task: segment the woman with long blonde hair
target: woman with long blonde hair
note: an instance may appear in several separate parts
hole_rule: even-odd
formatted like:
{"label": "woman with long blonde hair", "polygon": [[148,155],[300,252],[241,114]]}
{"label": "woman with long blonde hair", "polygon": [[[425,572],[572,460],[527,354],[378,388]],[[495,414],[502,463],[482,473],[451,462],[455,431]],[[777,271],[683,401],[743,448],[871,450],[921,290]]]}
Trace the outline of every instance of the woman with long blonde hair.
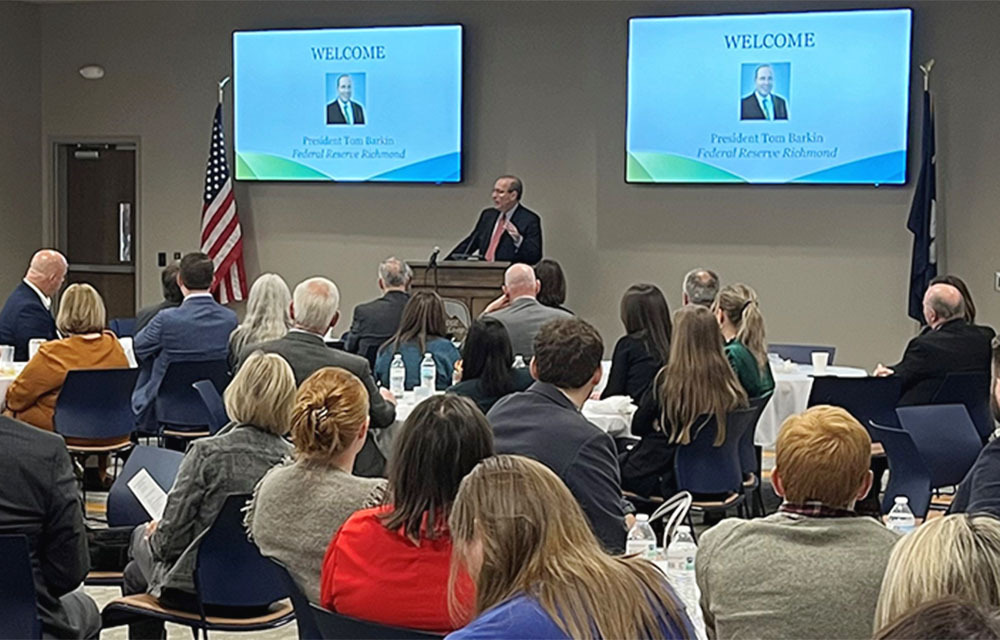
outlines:
{"label": "woman with long blonde hair", "polygon": [[[502,455],[483,460],[462,482],[448,522],[454,540],[449,603],[455,622],[477,616],[469,625],[447,636],[454,640],[485,637],[523,638],[694,638],[690,623],[658,568],[638,557],[614,557],[604,552],[591,530],[579,504],[557,475],[541,463],[520,456]],[[474,610],[470,612],[459,578],[466,572],[476,583]]]}
{"label": "woman with long blonde hair", "polygon": [[229,344],[231,362],[235,364],[246,347],[283,337],[291,326],[290,312],[291,294],[287,284],[280,275],[265,272],[255,280],[249,291],[246,314],[243,320],[231,334]]}
{"label": "woman with long blonde hair", "polygon": [[722,335],[715,319],[707,308],[696,305],[688,305],[675,312],[673,336],[668,364],[660,370],[651,388],[643,397],[633,418],[632,433],[642,437],[641,442],[621,458],[622,487],[641,495],[672,495],[675,491],[673,461],[677,447],[689,444],[696,433],[711,417],[715,417],[717,426],[716,446],[722,446],[726,437],[726,413],[748,406],[748,399],[724,353]]}
{"label": "woman with long blonde hair", "polygon": [[875,626],[877,630],[893,623],[912,609],[930,601],[946,596],[957,596],[971,602],[994,610],[1000,608],[1000,520],[985,514],[954,514],[927,521],[912,533],[904,537],[894,548],[887,565],[875,614]]}
{"label": "woman with long blonde hair", "polygon": [[722,289],[719,293],[713,308],[725,341],[725,353],[749,397],[756,398],[773,392],[775,386],[768,359],[764,320],[759,307],[758,296],[752,288],[744,284],[733,284]]}

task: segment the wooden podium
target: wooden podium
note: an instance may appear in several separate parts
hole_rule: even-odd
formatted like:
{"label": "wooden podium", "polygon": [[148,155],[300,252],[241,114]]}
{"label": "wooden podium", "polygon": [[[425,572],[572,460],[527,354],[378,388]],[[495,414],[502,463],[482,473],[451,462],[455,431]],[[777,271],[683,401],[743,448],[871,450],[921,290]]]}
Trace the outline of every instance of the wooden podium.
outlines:
{"label": "wooden podium", "polygon": [[476,318],[490,302],[501,295],[505,271],[511,262],[459,261],[439,261],[435,269],[429,269],[426,261],[408,261],[413,273],[413,280],[410,288],[414,291],[427,290],[436,291],[444,298],[453,298],[464,302],[471,312],[472,318]]}

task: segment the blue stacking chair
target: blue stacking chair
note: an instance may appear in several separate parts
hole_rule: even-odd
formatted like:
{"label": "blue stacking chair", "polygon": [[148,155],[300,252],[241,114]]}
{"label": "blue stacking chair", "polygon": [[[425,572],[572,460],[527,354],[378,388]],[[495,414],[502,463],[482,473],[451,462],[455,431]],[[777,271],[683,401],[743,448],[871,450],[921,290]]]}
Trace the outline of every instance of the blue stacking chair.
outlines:
{"label": "blue stacking chair", "polygon": [[898,427],[895,409],[901,395],[901,380],[894,376],[881,377],[841,378],[829,376],[820,376],[814,378],[807,406],[811,407],[824,404],[841,407],[847,411],[867,429],[871,421],[884,426]]}
{"label": "blue stacking chair", "polygon": [[0,558],[3,558],[3,569],[0,573],[0,639],[34,639],[41,638],[41,623],[38,615],[36,594],[27,536],[20,535],[0,535]]}
{"label": "blue stacking chair", "polygon": [[776,344],[772,343],[768,345],[768,352],[778,354],[782,359],[801,364],[812,364],[811,354],[814,352],[825,352],[829,354],[828,365],[833,365],[836,348],[829,346],[803,345],[789,344]]}
{"label": "blue stacking chair", "polygon": [[214,384],[211,380],[201,380],[192,384],[205,408],[209,417],[209,430],[212,435],[216,433],[224,426],[230,422],[230,418],[227,414],[222,397]]}
{"label": "blue stacking chair", "polygon": [[902,407],[896,410],[901,426],[910,436],[928,471],[932,489],[958,485],[964,478],[975,461],[982,448],[982,443],[965,407],[960,404],[943,405],[925,405]]}
{"label": "blue stacking chair", "polygon": [[[190,627],[194,630],[209,631],[252,631],[276,628],[292,621],[295,617],[292,604],[286,600],[288,594],[278,567],[262,555],[249,539],[243,526],[242,509],[250,497],[247,493],[228,496],[214,523],[202,538],[198,548],[194,576],[199,608],[197,613],[165,608],[149,594],[126,596],[114,600],[105,607],[103,614],[105,628],[134,621],[137,616],[146,616]],[[208,614],[216,610],[225,610],[225,615]]]}
{"label": "blue stacking chair", "polygon": [[153,479],[164,491],[169,492],[177,475],[183,456],[180,452],[155,447],[139,446],[135,447],[109,491],[107,502],[107,523],[109,527],[136,526],[151,519],[126,484],[141,470],[145,469]]}
{"label": "blue stacking chair", "polygon": [[754,414],[750,427],[744,433],[740,440],[739,451],[740,460],[743,477],[743,488],[751,516],[764,515],[764,507],[761,489],[761,464],[760,449],[755,444],[755,434],[759,420],[774,393],[772,392],[750,400],[750,407]]}
{"label": "blue stacking chair", "polygon": [[136,318],[114,318],[110,320],[109,325],[110,330],[119,338],[126,337],[134,337],[135,333]]}
{"label": "blue stacking chair", "polygon": [[295,614],[298,636],[299,640],[318,640],[322,637],[317,626],[313,610],[308,599],[294,579],[287,567],[272,557],[271,561],[277,568],[277,572],[291,600]]}
{"label": "blue stacking chair", "polygon": [[[674,462],[675,474],[678,491],[687,491],[696,497],[691,508],[705,512],[722,511],[742,505],[744,501],[743,476],[740,453],[740,443],[746,431],[752,429],[753,420],[757,414],[754,408],[728,413],[726,423],[726,439],[719,448],[713,445],[717,432],[715,416],[702,416],[699,420],[702,426],[692,428],[695,432],[690,443],[678,447]],[[697,496],[708,494],[725,496],[718,500],[699,500]]]}
{"label": "blue stacking chair", "polygon": [[[916,517],[925,518],[931,499],[931,483],[930,474],[909,433],[902,429],[885,426],[873,422],[869,424],[873,434],[877,435],[885,450],[888,461],[890,473],[889,480],[881,506],[882,514],[887,513],[893,507],[895,496],[907,496],[909,503],[909,507]],[[878,491],[879,487],[873,487],[871,491]]]}
{"label": "blue stacking chair", "polygon": [[990,394],[990,376],[985,373],[948,373],[930,403],[935,404],[961,404],[965,406],[983,443],[987,442],[994,430],[994,422],[989,402]]}
{"label": "blue stacking chair", "polygon": [[441,638],[443,636],[422,631],[383,625],[339,614],[314,605],[309,604],[319,634],[319,638],[323,640],[417,640]]}
{"label": "blue stacking chair", "polygon": [[211,420],[198,393],[192,385],[200,380],[211,380],[220,396],[228,384],[230,378],[229,365],[226,360],[171,362],[168,366],[156,397],[155,404],[156,417],[162,436],[189,439],[210,435]]}

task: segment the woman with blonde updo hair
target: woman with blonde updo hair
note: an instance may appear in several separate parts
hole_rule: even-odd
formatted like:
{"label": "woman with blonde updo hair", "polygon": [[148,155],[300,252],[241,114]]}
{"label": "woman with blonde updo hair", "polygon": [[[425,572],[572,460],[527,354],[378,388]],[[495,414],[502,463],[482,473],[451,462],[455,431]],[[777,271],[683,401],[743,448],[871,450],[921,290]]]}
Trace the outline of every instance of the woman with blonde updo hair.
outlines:
{"label": "woman with blonde updo hair", "polygon": [[259,483],[247,519],[247,524],[256,543],[263,554],[274,558],[286,566],[311,602],[319,603],[321,570],[325,553],[331,537],[354,511],[381,504],[386,480],[362,478],[351,475],[355,459],[365,442],[369,423],[368,395],[363,384],[356,376],[341,368],[326,367],[316,371],[303,382],[297,393],[292,411],[291,436],[295,448],[292,460],[269,471]]}
{"label": "woman with blonde updo hair", "polygon": [[744,284],[734,284],[723,288],[719,293],[713,308],[725,342],[725,353],[747,394],[751,398],[757,398],[773,392],[775,385],[768,360],[764,320],[760,311],[757,293],[750,287]]}

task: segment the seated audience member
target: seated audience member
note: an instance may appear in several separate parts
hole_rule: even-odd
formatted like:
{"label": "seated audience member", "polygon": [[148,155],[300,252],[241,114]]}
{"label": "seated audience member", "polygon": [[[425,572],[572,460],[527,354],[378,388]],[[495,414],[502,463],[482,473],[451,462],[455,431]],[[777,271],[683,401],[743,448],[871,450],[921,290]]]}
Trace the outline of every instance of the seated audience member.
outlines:
{"label": "seated audience member", "polygon": [[[387,505],[354,513],[332,539],[323,564],[321,583],[321,605],[337,612],[382,624],[444,633],[454,628],[449,615],[447,597],[452,544],[448,526],[448,517],[462,478],[479,462],[493,454],[492,433],[484,417],[468,399],[448,394],[431,397],[415,407],[396,438],[394,454],[390,465]],[[463,587],[470,595],[473,587],[467,576],[462,574]]]}
{"label": "seated audience member", "polygon": [[338,367],[349,371],[361,380],[367,390],[372,429],[388,427],[395,419],[394,400],[387,389],[379,390],[372,375],[369,364],[364,358],[328,347],[324,341],[324,335],[339,319],[339,290],[332,281],[321,277],[314,277],[299,283],[294,290],[291,313],[292,329],[281,338],[245,348],[244,355],[248,355],[252,349],[281,355],[292,367],[296,384],[300,385],[316,371],[324,367]]}
{"label": "seated audience member", "polygon": [[486,414],[500,398],[516,391],[524,391],[534,382],[527,367],[521,368],[513,368],[514,357],[510,341],[505,328],[502,323],[495,319],[487,316],[474,321],[470,327],[463,344],[461,364],[461,382],[448,388],[448,392],[468,397]]}
{"label": "seated audience member", "polygon": [[538,262],[534,267],[535,276],[540,285],[540,289],[537,296],[537,301],[544,306],[559,309],[572,314],[564,305],[566,297],[566,279],[560,264],[555,260],[546,258]]}
{"label": "seated audience member", "polygon": [[906,613],[887,626],[877,631],[874,640],[938,640],[942,638],[962,638],[966,640],[1000,640],[1000,620],[995,612],[984,606],[975,604],[953,596],[949,596],[923,604]]}
{"label": "seated audience member", "polygon": [[875,612],[875,627],[879,629],[891,624],[910,611],[923,604],[947,596],[955,596],[977,605],[993,610],[1000,608],[1000,521],[988,514],[956,514],[928,520],[913,532],[903,537],[893,550],[886,568]]}
{"label": "seated audience member", "polygon": [[161,310],[134,338],[134,353],[140,364],[140,372],[132,398],[132,407],[139,425],[148,425],[153,416],[155,400],[169,363],[176,362],[227,360],[229,336],[237,325],[237,318],[234,312],[217,303],[209,292],[214,276],[214,266],[211,258],[203,253],[196,252],[185,255],[181,261],[177,280],[185,299],[180,306]]}
{"label": "seated audience member", "polygon": [[[6,477],[0,484],[0,535],[25,535],[28,540],[38,617],[44,638],[90,639],[98,637],[101,626],[101,617],[96,604],[83,590],[82,583],[88,572],[90,563],[85,525],[73,467],[63,439],[57,435],[27,426],[8,417],[0,416],[0,464]],[[3,558],[4,571],[8,570],[9,558]]]}
{"label": "seated audience member", "polygon": [[900,537],[876,520],[853,512],[855,501],[865,496],[873,484],[869,464],[871,439],[865,429],[845,410],[822,404],[785,420],[776,442],[776,463],[771,477],[775,492],[785,500],[777,513],[757,520],[726,519],[702,534],[695,567],[703,614],[710,638],[870,638],[878,591],[893,546]]}
{"label": "seated audience member", "polygon": [[965,318],[965,305],[959,290],[953,286],[945,284],[930,285],[924,297],[923,308],[929,331],[912,339],[907,346],[902,359],[898,364],[888,368],[880,364],[875,368],[874,376],[897,375],[900,379],[903,390],[899,405],[929,404],[948,373],[990,373],[990,337],[981,329],[969,324]]}
{"label": "seated audience member", "polygon": [[64,282],[68,266],[65,257],[59,252],[47,249],[36,252],[31,260],[29,268],[23,280],[9,296],[0,312],[0,345],[9,345],[14,347],[14,361],[22,362],[28,360],[28,344],[31,339],[40,338],[51,340],[57,337],[55,324],[51,312],[51,299],[59,290]]}
{"label": "seated audience member", "polygon": [[698,268],[687,273],[684,279],[682,297],[683,305],[691,304],[708,307],[712,307],[719,291],[720,283],[718,275],[714,271]]}
{"label": "seated audience member", "polygon": [[291,294],[285,281],[278,274],[266,273],[258,277],[250,288],[245,317],[232,333],[229,340],[229,354],[231,366],[237,368],[239,356],[246,347],[278,339],[286,335],[291,325],[290,312]]}
{"label": "seated audience member", "polygon": [[381,297],[355,307],[352,321],[345,345],[347,351],[366,357],[370,350],[382,344],[396,333],[405,307],[410,297],[409,288],[413,275],[409,265],[395,257],[388,257],[380,264],[378,270],[378,286],[382,293]]}
{"label": "seated audience member", "polygon": [[163,268],[161,272],[161,280],[163,300],[159,303],[140,309],[136,314],[136,322],[133,332],[137,333],[148,324],[151,319],[161,310],[179,306],[184,298],[179,286],[177,277],[180,269],[179,262],[175,261]]}
{"label": "seated audience member", "polygon": [[[960,484],[948,509],[948,513],[988,513],[1000,519],[1000,438],[993,438],[980,452],[975,462]],[[1000,341],[992,340],[992,362],[993,374],[992,395],[990,404],[994,420],[1000,419]]]}
{"label": "seated audience member", "polygon": [[[129,553],[132,560],[125,569],[123,591],[126,595],[149,592],[167,607],[199,611],[193,575],[202,534],[213,524],[228,495],[251,493],[263,475],[290,453],[291,447],[283,437],[288,431],[295,392],[295,382],[290,366],[279,355],[256,353],[250,356],[224,392],[225,407],[233,422],[214,436],[193,441],[181,464],[175,481],[167,496],[162,519],[138,526],[133,533]],[[163,632],[162,621],[147,621],[132,625],[131,637],[155,637]]]}
{"label": "seated audience member", "polygon": [[659,288],[650,284],[637,284],[629,287],[621,299],[620,314],[626,333],[615,345],[607,384],[602,393],[602,398],[628,394],[636,403],[652,383],[658,371],[668,362],[672,329],[670,314],[666,299]]}
{"label": "seated audience member", "polygon": [[[57,399],[70,370],[128,368],[129,364],[123,349],[114,334],[105,330],[106,312],[103,300],[97,291],[89,284],[70,284],[61,297],[56,324],[63,339],[49,341],[41,344],[37,353],[28,363],[8,389],[6,400],[8,410],[12,411],[15,418],[48,431],[54,431],[53,418]],[[106,470],[108,455],[100,455],[96,478],[88,478],[88,484],[107,484]],[[110,440],[104,443],[109,445],[129,441],[127,436],[120,441]],[[75,445],[74,438],[67,442]],[[93,440],[85,444],[96,444]]]}
{"label": "seated audience member", "polygon": [[725,342],[725,353],[742,385],[750,398],[757,398],[772,393],[775,386],[768,358],[764,322],[760,310],[756,292],[748,286],[741,284],[734,284],[726,287],[719,292],[715,306],[715,311]]}
{"label": "seated audience member", "polygon": [[515,355],[522,355],[527,361],[533,353],[533,339],[543,324],[551,320],[572,317],[569,312],[545,306],[536,299],[541,286],[532,267],[525,264],[513,264],[505,271],[504,295],[489,304],[484,312],[501,321],[507,329]]}
{"label": "seated audience member", "polygon": [[[977,310],[967,285],[962,279],[954,275],[946,274],[948,275],[938,276],[931,280],[930,285],[939,284],[946,284],[955,287],[961,294],[965,307],[964,319],[971,325],[975,326],[985,333],[992,339],[996,334],[995,330],[991,327],[984,325],[975,325]],[[921,333],[926,333],[931,329],[926,325]]]}
{"label": "seated audience member", "polygon": [[[612,557],[603,552],[584,515],[564,483],[546,466],[521,456],[496,456],[483,461],[462,481],[449,521],[454,541],[453,572],[463,570],[476,578],[475,620],[447,637],[453,640],[476,638],[693,638],[696,632],[665,578],[651,563],[639,557]],[[462,594],[456,593],[452,599],[457,617],[468,618],[468,611],[461,611]]]}
{"label": "seated audience member", "polygon": [[406,305],[397,331],[379,350],[375,366],[375,375],[385,388],[390,386],[390,367],[394,354],[400,354],[405,365],[406,373],[404,385],[407,391],[421,384],[420,367],[425,354],[430,352],[436,365],[436,388],[443,390],[451,385],[454,367],[460,356],[458,350],[448,337],[443,302],[438,294],[430,291],[420,291],[412,296]]}
{"label": "seated audience member", "polygon": [[709,418],[715,416],[718,426],[717,447],[725,442],[726,414],[749,405],[747,396],[724,354],[722,338],[717,322],[708,309],[699,305],[688,305],[675,312],[673,337],[668,364],[660,371],[650,389],[643,395],[632,421],[632,433],[642,440],[621,457],[622,486],[627,490],[643,496],[669,496],[675,494],[674,459],[677,447],[688,444]]}
{"label": "seated audience member", "polygon": [[352,373],[340,368],[326,367],[318,370],[303,382],[296,396],[291,419],[291,437],[295,447],[294,457],[289,463],[272,468],[258,484],[247,520],[253,539],[264,555],[275,558],[286,566],[311,602],[320,603],[320,572],[331,535],[356,511],[381,504],[386,480],[352,476],[355,459],[365,443],[369,420],[367,392],[363,384]]}
{"label": "seated audience member", "polygon": [[601,378],[602,339],[594,327],[581,319],[569,317],[551,321],[542,326],[535,338],[530,371],[536,382],[525,391],[508,395],[497,402],[486,416],[493,428],[497,453],[522,455],[535,459],[549,467],[563,480],[582,508],[596,536],[607,551],[621,554],[625,545],[625,512],[630,506],[622,498],[618,463],[612,438],[581,415],[581,408]]}

